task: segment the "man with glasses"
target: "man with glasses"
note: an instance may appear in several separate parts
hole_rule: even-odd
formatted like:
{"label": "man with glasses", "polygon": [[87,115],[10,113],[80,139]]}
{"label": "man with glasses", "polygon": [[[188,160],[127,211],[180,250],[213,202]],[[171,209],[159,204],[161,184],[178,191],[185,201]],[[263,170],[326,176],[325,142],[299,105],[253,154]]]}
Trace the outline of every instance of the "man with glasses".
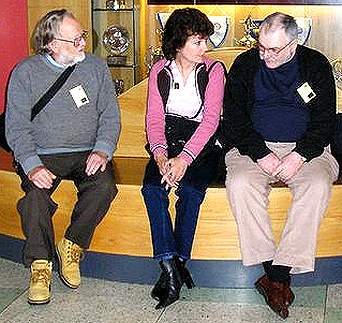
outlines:
{"label": "man with glasses", "polygon": [[[17,207],[21,217],[22,227],[26,240],[23,257],[25,266],[32,268],[28,299],[29,304],[40,304],[49,303],[51,296],[51,276],[52,262],[55,252],[55,244],[52,217],[58,206],[50,197],[63,179],[72,180],[77,188],[77,202],[71,216],[71,222],[56,248],[59,261],[59,272],[62,280],[69,288],[77,288],[81,282],[79,263],[84,250],[89,247],[95,229],[105,215],[117,192],[111,159],[118,140],[120,129],[120,117],[114,88],[107,65],[100,59],[90,54],[85,53],[86,33],[72,14],[64,9],[49,12],[38,23],[34,35],[35,55],[19,63],[14,69],[9,82],[6,116],[6,135],[8,142],[14,153],[18,174],[22,181],[21,186],[25,194],[19,201]],[[66,69],[74,65],[73,71],[54,95],[33,119],[32,108]]]}
{"label": "man with glasses", "polygon": [[[295,19],[287,14],[273,13],[264,20],[260,27],[258,48],[250,49],[237,57],[230,70],[226,85],[224,105],[224,130],[227,140],[232,141],[235,147],[226,153],[225,160],[227,168],[226,187],[228,200],[237,222],[243,264],[247,266],[262,263],[265,271],[264,275],[256,281],[256,288],[264,296],[267,303],[282,318],[289,316],[288,308],[294,300],[294,295],[290,288],[290,275],[314,271],[316,241],[320,222],[328,205],[332,184],[338,177],[338,164],[331,154],[329,143],[334,127],[336,108],[336,97],[334,80],[331,67],[327,59],[318,51],[299,45],[297,41],[298,29]],[[278,181],[285,183],[291,190],[293,198],[281,239],[276,247],[267,210],[271,188],[270,184]]]}

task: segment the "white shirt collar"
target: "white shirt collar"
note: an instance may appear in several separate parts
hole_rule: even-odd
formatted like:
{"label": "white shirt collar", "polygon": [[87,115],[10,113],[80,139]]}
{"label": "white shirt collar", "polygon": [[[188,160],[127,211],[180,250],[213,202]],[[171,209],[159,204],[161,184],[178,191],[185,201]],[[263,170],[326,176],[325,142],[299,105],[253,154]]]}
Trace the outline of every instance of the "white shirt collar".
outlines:
{"label": "white shirt collar", "polygon": [[50,62],[53,65],[59,68],[60,68],[64,69],[66,66],[57,62],[53,59],[51,55],[47,54],[45,54],[45,57],[49,63]]}

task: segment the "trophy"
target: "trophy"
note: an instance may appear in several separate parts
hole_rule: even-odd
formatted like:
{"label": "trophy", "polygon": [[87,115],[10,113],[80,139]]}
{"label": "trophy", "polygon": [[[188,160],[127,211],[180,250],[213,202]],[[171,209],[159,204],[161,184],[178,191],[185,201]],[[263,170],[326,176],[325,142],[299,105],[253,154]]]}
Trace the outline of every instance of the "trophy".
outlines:
{"label": "trophy", "polygon": [[113,81],[116,93],[118,95],[122,94],[124,91],[124,80],[122,79],[113,79]]}
{"label": "trophy", "polygon": [[107,57],[107,61],[109,65],[126,65],[127,61],[127,56],[121,54],[127,51],[132,41],[130,38],[129,33],[125,27],[118,25],[112,25],[107,28],[107,30],[103,33],[102,42],[105,48],[108,53]]}
{"label": "trophy", "polygon": [[156,62],[164,57],[161,47],[154,48],[151,44],[148,49],[148,51],[145,57],[145,63],[149,71],[150,71],[154,63],[156,63]]}
{"label": "trophy", "polygon": [[310,17],[295,17],[296,22],[298,26],[298,43],[301,45],[305,45],[309,39],[311,34],[313,22],[312,24],[312,18]]}
{"label": "trophy", "polygon": [[257,45],[257,41],[259,32],[259,27],[263,20],[264,19],[253,19],[250,14],[242,23],[244,27],[244,35],[241,39],[237,41],[238,46],[243,46],[247,48],[255,47]]}
{"label": "trophy", "polygon": [[125,0],[107,0],[106,3],[106,8],[112,10],[125,9],[126,3],[125,5]]}
{"label": "trophy", "polygon": [[224,42],[228,33],[229,29],[229,17],[225,16],[208,16],[209,20],[213,23],[214,27],[214,32],[210,37],[209,35],[209,40],[213,46],[215,48],[219,48]]}
{"label": "trophy", "polygon": [[342,57],[339,57],[331,62],[333,73],[336,82],[336,86],[340,89],[342,90]]}

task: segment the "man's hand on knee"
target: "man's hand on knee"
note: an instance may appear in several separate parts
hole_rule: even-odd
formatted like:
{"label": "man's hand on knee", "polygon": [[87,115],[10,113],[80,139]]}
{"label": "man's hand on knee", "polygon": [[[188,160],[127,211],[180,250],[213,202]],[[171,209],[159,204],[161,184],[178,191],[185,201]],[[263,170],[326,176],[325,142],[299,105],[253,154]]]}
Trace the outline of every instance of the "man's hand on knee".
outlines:
{"label": "man's hand on knee", "polygon": [[52,187],[53,181],[56,177],[55,175],[44,166],[40,165],[42,166],[38,166],[33,169],[28,173],[28,177],[37,187],[43,189],[41,188],[49,189]]}
{"label": "man's hand on knee", "polygon": [[100,169],[102,173],[105,169],[108,161],[107,155],[105,153],[97,151],[93,151],[88,157],[86,163],[86,169],[85,171],[88,176],[93,175]]}

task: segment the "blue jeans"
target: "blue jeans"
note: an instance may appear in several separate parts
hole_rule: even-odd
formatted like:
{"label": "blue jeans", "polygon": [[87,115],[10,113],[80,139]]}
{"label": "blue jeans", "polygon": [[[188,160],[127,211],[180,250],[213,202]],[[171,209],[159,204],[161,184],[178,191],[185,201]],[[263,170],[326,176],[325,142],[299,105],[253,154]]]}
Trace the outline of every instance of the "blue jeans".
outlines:
{"label": "blue jeans", "polygon": [[154,257],[159,260],[176,255],[186,260],[190,258],[200,207],[205,195],[206,190],[212,180],[216,177],[219,152],[214,150],[203,158],[197,159],[189,166],[185,174],[181,180],[175,193],[177,194],[175,227],[173,229],[169,211],[169,191],[165,189],[165,185],[160,183],[161,176],[157,165],[152,157],[147,165],[143,185],[142,191],[150,223],[152,238]]}
{"label": "blue jeans", "polygon": [[174,231],[168,209],[169,205],[168,191],[163,186],[145,185],[142,190],[149,218],[152,236],[154,255],[157,260],[171,256],[177,255],[184,259],[189,259],[191,252],[200,206],[204,198],[205,193],[201,192],[190,186],[186,186],[180,185],[176,192],[178,199],[176,203],[176,217]]}

